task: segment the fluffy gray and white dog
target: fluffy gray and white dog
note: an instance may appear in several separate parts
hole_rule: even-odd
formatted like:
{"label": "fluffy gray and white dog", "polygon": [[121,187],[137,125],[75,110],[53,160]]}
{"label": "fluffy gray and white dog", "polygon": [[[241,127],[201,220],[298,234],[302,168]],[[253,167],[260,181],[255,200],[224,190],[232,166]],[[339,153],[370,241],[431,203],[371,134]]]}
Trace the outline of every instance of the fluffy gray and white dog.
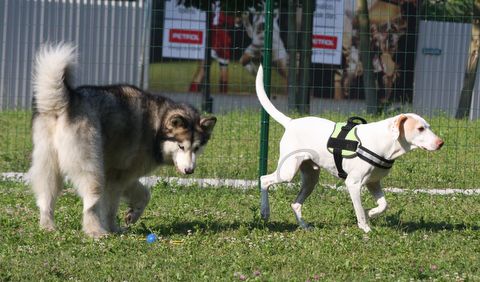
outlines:
{"label": "fluffy gray and white dog", "polygon": [[33,83],[34,87],[32,130],[34,146],[30,174],[32,186],[40,212],[40,227],[49,230],[54,229],[54,211],[55,203],[63,185],[65,175],[73,183],[79,196],[83,199],[83,230],[88,236],[97,237],[120,231],[116,216],[121,198],[125,200],[129,208],[125,216],[126,224],[135,223],[143,212],[150,199],[150,191],[139,182],[139,178],[147,174],[160,165],[167,164],[174,165],[180,174],[192,174],[196,164],[196,158],[208,141],[216,122],[216,117],[201,117],[198,111],[189,105],[178,103],[164,97],[153,95],[130,85],[88,86],[72,87],[72,71],[76,58],[75,47],[69,44],[59,44],[54,46],[48,45],[41,48],[36,57]]}

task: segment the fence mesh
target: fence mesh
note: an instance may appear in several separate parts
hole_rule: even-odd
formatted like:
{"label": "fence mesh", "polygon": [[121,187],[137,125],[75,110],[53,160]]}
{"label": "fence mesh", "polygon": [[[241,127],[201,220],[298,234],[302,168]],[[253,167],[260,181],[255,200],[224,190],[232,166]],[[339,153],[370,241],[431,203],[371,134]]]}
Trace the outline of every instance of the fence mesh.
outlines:
{"label": "fence mesh", "polygon": [[[435,132],[446,141],[441,151],[433,153],[417,150],[401,158],[385,181],[385,185],[406,188],[479,188],[480,184],[476,176],[479,170],[480,125],[478,121],[480,105],[477,68],[479,45],[479,7],[472,1],[361,0],[313,1],[282,0],[273,2],[272,67],[271,99],[277,108],[293,117],[309,115],[324,117],[336,121],[345,121],[350,115],[362,115],[369,121],[375,121],[404,112],[418,112],[428,121]],[[53,31],[29,40],[38,45],[49,40],[81,40],[68,34],[68,23],[80,30],[88,26],[90,32],[79,33],[89,44],[78,42],[80,55],[93,65],[108,66],[113,63],[104,58],[118,58],[115,66],[94,73],[103,75],[116,68],[126,67],[133,72],[141,72],[147,79],[143,86],[153,93],[190,103],[203,110],[209,110],[204,98],[212,97],[211,110],[218,120],[213,137],[199,161],[194,177],[214,178],[258,179],[260,107],[255,94],[254,76],[264,54],[265,18],[265,1],[197,1],[193,0],[123,1],[105,1],[100,4],[96,1],[71,1],[72,5],[67,7],[63,1],[6,1],[0,2],[0,18],[6,25],[0,28],[1,83],[0,142],[0,172],[28,171],[31,149],[30,123],[31,115],[29,105],[12,103],[30,81],[22,72],[31,70],[16,69],[16,64],[28,65],[33,62],[33,52],[21,47],[31,43],[22,34],[11,35],[14,29],[35,29],[34,22],[10,21],[25,3],[36,2],[30,13],[44,16]],[[268,172],[274,171],[278,158],[278,144],[284,129],[272,120],[270,126]],[[82,83],[138,83],[127,78],[97,79],[89,71]],[[139,38],[135,37],[145,22],[149,23],[146,49],[137,46]],[[131,31],[131,38],[113,35],[103,41],[102,31]],[[178,176],[172,168],[162,167],[156,173],[165,176]],[[333,184],[339,181],[323,172],[320,182]],[[79,23],[88,12],[97,11],[95,20]],[[120,12],[111,7],[134,7],[140,11]],[[133,66],[123,62],[134,55]],[[9,46],[20,52],[6,51]],[[132,43],[138,49],[129,52]],[[115,52],[125,52],[117,57]],[[148,66],[141,68],[142,61]]]}

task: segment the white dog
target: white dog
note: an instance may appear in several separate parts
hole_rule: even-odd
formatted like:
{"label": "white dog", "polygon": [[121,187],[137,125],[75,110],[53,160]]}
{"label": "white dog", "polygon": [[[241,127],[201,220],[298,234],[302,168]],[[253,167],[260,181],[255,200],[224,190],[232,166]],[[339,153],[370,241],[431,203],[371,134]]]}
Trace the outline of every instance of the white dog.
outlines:
{"label": "white dog", "polygon": [[[444,142],[432,132],[428,123],[422,118],[415,114],[402,114],[381,121],[356,126],[356,135],[360,141],[356,154],[365,154],[361,157],[344,158],[342,162],[343,170],[347,174],[345,182],[353,204],[359,227],[367,233],[371,230],[366,219],[377,216],[385,211],[388,206],[380,184],[381,179],[389,173],[389,168],[381,168],[381,165],[374,165],[369,159],[391,166],[394,160],[411,150],[417,148],[432,151],[440,149]],[[332,174],[338,177],[338,172],[333,155],[327,148],[327,143],[336,123],[325,119],[314,117],[307,117],[296,119],[291,119],[276,109],[265,94],[263,82],[263,70],[260,66],[256,79],[256,90],[259,101],[268,114],[285,128],[285,132],[280,142],[280,156],[277,169],[271,174],[261,176],[261,215],[266,221],[270,214],[268,195],[268,189],[271,185],[292,180],[298,169],[300,169],[302,178],[302,187],[295,201],[291,206],[294,212],[299,225],[304,228],[309,228],[302,218],[301,209],[304,202],[313,190],[319,179],[319,167],[323,168]],[[361,202],[361,186],[365,184],[379,205],[366,213]],[[365,150],[360,152],[360,147]]]}

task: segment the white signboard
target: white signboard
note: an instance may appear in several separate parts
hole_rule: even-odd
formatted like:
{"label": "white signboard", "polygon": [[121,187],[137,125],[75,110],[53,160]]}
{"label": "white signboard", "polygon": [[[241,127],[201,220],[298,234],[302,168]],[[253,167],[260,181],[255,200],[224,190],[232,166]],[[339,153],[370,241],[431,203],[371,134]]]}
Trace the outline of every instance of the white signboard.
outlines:
{"label": "white signboard", "polygon": [[206,34],[206,13],[194,8],[187,8],[182,5],[178,5],[176,0],[169,0],[165,2],[165,13],[163,39],[162,54],[163,57],[195,59],[204,59],[204,55]]}
{"label": "white signboard", "polygon": [[312,36],[312,62],[316,63],[333,64],[340,65],[342,56],[342,46],[344,19],[344,0],[316,0],[316,7],[314,13]]}

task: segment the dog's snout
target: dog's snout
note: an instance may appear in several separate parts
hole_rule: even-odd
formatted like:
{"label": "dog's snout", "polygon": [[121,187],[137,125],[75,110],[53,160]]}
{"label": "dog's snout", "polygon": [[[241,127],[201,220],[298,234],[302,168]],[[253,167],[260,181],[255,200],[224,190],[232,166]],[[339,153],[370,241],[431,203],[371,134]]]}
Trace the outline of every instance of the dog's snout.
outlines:
{"label": "dog's snout", "polygon": [[185,174],[192,174],[194,172],[194,168],[185,168],[184,170]]}
{"label": "dog's snout", "polygon": [[442,139],[438,139],[437,142],[437,148],[439,149],[444,145],[444,141]]}

